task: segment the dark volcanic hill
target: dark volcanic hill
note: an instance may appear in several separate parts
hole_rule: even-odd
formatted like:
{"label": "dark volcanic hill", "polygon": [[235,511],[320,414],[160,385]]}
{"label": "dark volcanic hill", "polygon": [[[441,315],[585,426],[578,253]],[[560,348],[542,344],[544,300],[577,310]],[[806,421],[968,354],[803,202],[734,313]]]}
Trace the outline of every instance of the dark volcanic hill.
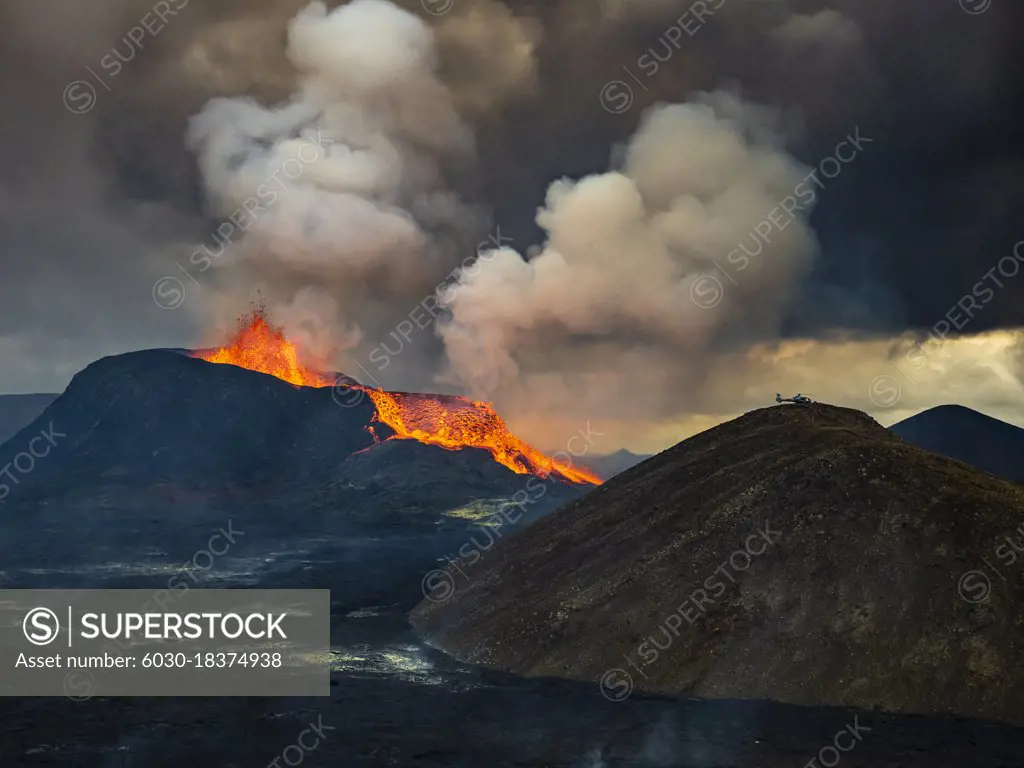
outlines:
{"label": "dark volcanic hill", "polygon": [[606,695],[619,698],[631,688],[718,698],[765,698],[803,704],[838,704],[917,712],[947,711],[1024,723],[1024,631],[1024,564],[1003,540],[1024,524],[1024,489],[903,442],[861,412],[824,405],[783,406],[757,410],[693,437],[627,471],[587,495],[501,542],[471,569],[472,580],[445,602],[424,601],[410,614],[414,625],[436,644],[461,657],[524,674],[564,676],[604,683]]}
{"label": "dark volcanic hill", "polygon": [[22,492],[40,487],[82,487],[108,481],[139,485],[167,480],[198,487],[238,483],[278,483],[283,479],[323,474],[343,457],[374,444],[364,428],[374,414],[372,404],[364,401],[343,409],[332,398],[330,389],[298,388],[272,377],[230,366],[212,364],[167,350],[148,350],[100,359],[76,375],[65,391],[37,419],[0,447],[0,466],[14,461],[16,453],[28,451],[31,438],[53,429],[54,440],[35,444],[39,453],[50,443],[50,454],[37,459],[30,472],[14,474],[21,481],[16,490]]}
{"label": "dark volcanic hill", "polygon": [[[460,503],[473,498],[511,495],[529,480],[496,463],[487,451],[450,451],[409,440],[388,441],[393,432],[384,424],[372,424],[380,445],[368,430],[376,410],[368,396],[354,390],[295,386],[274,377],[234,366],[208,363],[174,350],[150,350],[103,358],[77,374],[66,389],[38,418],[0,446],[0,467],[10,467],[4,503],[56,497],[69,493],[87,497],[97,488],[139,489],[148,488],[196,489],[214,492],[228,490],[265,499],[270,494],[295,498],[295,494],[337,492],[348,501],[355,497],[392,507],[417,503]],[[582,491],[575,488],[563,500]]]}
{"label": "dark volcanic hill", "polygon": [[1024,483],[1024,429],[960,405],[943,405],[922,412],[890,427],[891,431],[911,443],[932,452],[962,461],[989,473],[1019,483]]}
{"label": "dark volcanic hill", "polygon": [[58,395],[54,394],[18,394],[16,395],[0,395],[0,445],[35,419]]}

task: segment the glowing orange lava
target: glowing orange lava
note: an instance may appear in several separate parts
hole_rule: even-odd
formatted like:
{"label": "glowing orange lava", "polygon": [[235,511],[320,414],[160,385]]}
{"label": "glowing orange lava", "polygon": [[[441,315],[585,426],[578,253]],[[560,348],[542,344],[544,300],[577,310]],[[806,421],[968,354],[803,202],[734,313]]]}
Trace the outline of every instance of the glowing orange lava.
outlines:
{"label": "glowing orange lava", "polygon": [[390,427],[399,439],[411,439],[452,450],[472,447],[488,450],[498,462],[519,474],[532,474],[544,477],[552,474],[573,483],[600,484],[602,479],[585,469],[554,460],[513,435],[489,403],[451,396],[430,395],[390,392],[363,388],[373,401],[376,407],[378,420]]}
{"label": "glowing orange lava", "polygon": [[[473,447],[489,451],[495,460],[518,474],[531,474],[543,477],[554,476],[570,483],[598,485],[603,481],[587,469],[552,459],[513,435],[489,403],[450,396],[387,392],[353,384],[348,386],[364,391],[376,406],[376,421],[389,426],[395,434],[392,439],[412,439],[451,450]],[[235,335],[227,345],[213,350],[197,352],[195,356],[212,363],[228,364],[271,375],[298,386],[329,387],[334,385],[334,379],[301,364],[296,346],[287,340],[281,330],[268,322],[264,309],[260,307],[241,318]]]}
{"label": "glowing orange lava", "polygon": [[214,363],[229,364],[271,375],[296,385],[317,387],[332,386],[333,380],[300,364],[296,346],[286,339],[281,329],[273,326],[267,321],[264,310],[260,307],[241,317],[236,334],[227,345],[214,350],[196,353],[196,357]]}

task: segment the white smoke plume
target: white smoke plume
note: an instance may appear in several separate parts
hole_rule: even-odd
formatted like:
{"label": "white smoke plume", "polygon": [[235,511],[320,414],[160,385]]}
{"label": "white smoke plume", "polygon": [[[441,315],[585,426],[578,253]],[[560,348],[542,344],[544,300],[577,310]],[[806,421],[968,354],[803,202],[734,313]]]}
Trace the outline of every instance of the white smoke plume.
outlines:
{"label": "white smoke plume", "polygon": [[[536,220],[547,234],[545,245],[526,256],[509,248],[488,254],[459,275],[457,284],[440,295],[451,315],[436,326],[443,343],[444,374],[435,382],[494,403],[516,430],[545,446],[558,446],[582,424],[595,423],[612,450],[632,438],[628,430],[715,409],[723,374],[750,385],[745,354],[753,345],[778,339],[780,318],[816,251],[806,198],[767,234],[761,225],[805,181],[808,171],[784,151],[780,115],[726,93],[710,93],[685,104],[659,105],[646,114],[628,145],[615,149],[609,172],[552,184]],[[214,239],[193,254],[200,262],[229,267],[217,307],[226,323],[260,289],[287,334],[320,361],[360,376],[361,349],[382,339],[475,248],[487,223],[479,210],[460,198],[450,177],[474,161],[474,139],[467,120],[487,105],[485,95],[443,78],[438,40],[457,51],[452,39],[478,39],[476,16],[434,27],[385,0],[357,0],[331,11],[316,2],[291,21],[287,54],[300,75],[298,92],[288,103],[268,108],[246,98],[215,98],[192,120],[187,141],[198,156],[212,218],[227,221],[241,209],[242,231],[226,245]],[[502,66],[487,78],[509,84],[501,93],[514,94],[530,84],[530,39],[507,27]],[[399,387],[425,386],[439,364],[424,332],[424,343],[401,355]]]}
{"label": "white smoke plume", "polygon": [[[457,112],[450,92],[437,76],[439,62],[433,33],[422,19],[384,0],[356,0],[329,12],[323,3],[314,2],[294,18],[289,29],[288,56],[300,74],[300,90],[288,103],[268,108],[246,98],[215,98],[191,121],[187,142],[198,157],[211,217],[233,223],[189,256],[198,267],[241,265],[251,278],[247,284],[233,268],[220,319],[235,313],[254,287],[261,287],[271,311],[278,319],[303,318],[306,339],[317,339],[316,357],[330,358],[356,343],[362,323],[383,322],[391,307],[402,315],[436,284],[435,275],[448,272],[481,224],[478,210],[465,203],[451,188],[445,175],[473,157],[473,135]],[[346,331],[332,335],[324,330],[341,325]]]}
{"label": "white smoke plume", "polygon": [[807,204],[767,236],[754,230],[804,179],[808,172],[781,149],[775,116],[727,94],[704,94],[690,104],[658,106],[649,112],[612,171],[578,180],[553,183],[537,220],[548,235],[543,249],[529,260],[509,248],[493,254],[465,272],[448,300],[452,320],[441,328],[454,379],[477,395],[490,398],[512,418],[530,412],[536,420],[564,424],[583,419],[659,419],[699,407],[704,392],[716,386],[705,378],[705,369],[718,353],[777,335],[781,312],[816,250]]}

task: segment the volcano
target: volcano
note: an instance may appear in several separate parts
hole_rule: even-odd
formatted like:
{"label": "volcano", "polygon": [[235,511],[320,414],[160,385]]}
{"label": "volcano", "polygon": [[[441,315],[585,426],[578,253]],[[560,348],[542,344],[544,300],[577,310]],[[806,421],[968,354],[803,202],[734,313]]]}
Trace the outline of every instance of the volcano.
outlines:
{"label": "volcano", "polygon": [[[376,391],[343,374],[326,373],[300,362],[299,350],[259,313],[253,313],[226,346],[201,350],[148,350],[107,357],[92,363],[33,421],[0,446],[0,466],[15,466],[0,493],[0,504],[33,503],[70,494],[102,504],[158,504],[180,498],[286,500],[291,507],[347,510],[371,520],[426,510],[425,518],[476,500],[504,499],[522,492],[526,482],[544,478],[544,504],[533,504],[525,517],[540,515],[601,482],[588,471],[557,462],[512,435],[489,404],[452,396]],[[54,435],[50,451],[41,451],[37,435]],[[25,454],[32,445],[44,456]]]}
{"label": "volcano", "polygon": [[[531,504],[523,519],[541,515],[594,486],[569,482],[553,474],[545,481],[510,470],[484,449],[469,447],[453,450],[411,439],[402,439],[377,417],[377,407],[361,389],[356,400],[341,399],[337,388],[297,386],[278,378],[231,365],[209,364],[186,350],[143,350],[97,360],[75,376],[66,390],[31,423],[0,446],[0,465],[12,467],[0,490],[0,507],[34,511],[50,500],[106,509],[179,509],[179,502],[217,507],[226,504],[276,505],[284,522],[296,514],[341,516],[344,520],[378,526],[420,521],[431,525],[449,511],[473,501],[507,499],[521,493],[528,482],[543,484],[543,503]],[[40,435],[52,435],[52,442],[35,440]]]}
{"label": "volcano", "polygon": [[[433,643],[463,659],[530,676],[561,676],[602,683],[606,696],[619,698],[633,689],[714,698],[770,699],[805,705],[841,705],[920,713],[948,712],[1024,724],[1024,673],[1019,664],[1022,652],[1024,495],[1023,488],[909,444],[859,411],[818,404],[760,409],[690,438],[607,481],[601,487],[499,543],[471,572],[473,588],[421,602],[410,619]],[[447,570],[454,584],[468,565],[457,560]]]}
{"label": "volcano", "polygon": [[[239,318],[234,336],[225,346],[196,352],[194,356],[211,363],[228,364],[270,375],[297,386],[318,388],[335,387],[364,393],[375,406],[374,421],[386,426],[392,434],[387,439],[409,439],[450,450],[476,448],[488,451],[495,461],[518,474],[530,474],[544,478],[551,476],[570,484],[597,485],[602,482],[600,477],[585,468],[554,460],[512,434],[490,403],[452,396],[387,391],[365,387],[349,377],[324,373],[302,364],[298,348],[286,338],[282,330],[269,322],[262,306]],[[352,394],[345,394],[340,399],[352,401]]]}

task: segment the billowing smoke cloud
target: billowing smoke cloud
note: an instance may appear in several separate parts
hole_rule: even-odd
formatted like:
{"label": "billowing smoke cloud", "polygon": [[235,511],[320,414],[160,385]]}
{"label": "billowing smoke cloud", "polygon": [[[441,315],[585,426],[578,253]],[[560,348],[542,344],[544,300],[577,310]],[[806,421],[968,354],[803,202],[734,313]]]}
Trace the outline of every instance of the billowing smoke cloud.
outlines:
{"label": "billowing smoke cloud", "polygon": [[[444,367],[450,389],[491,392],[515,428],[554,449],[587,423],[611,433],[603,414],[619,415],[619,447],[644,429],[670,443],[686,419],[716,420],[764,402],[764,390],[799,389],[870,408],[863,376],[886,367],[886,341],[906,330],[932,328],[1019,240],[1024,191],[1020,145],[1019,4],[1003,2],[972,15],[956,2],[866,3],[850,0],[696,3],[689,0],[469,0],[396,4],[338,1],[306,8],[308,0],[191,0],[155,34],[128,37],[154,9],[153,0],[113,0],[66,6],[61,0],[5,0],[0,9],[0,97],[17,106],[0,127],[0,255],[6,280],[0,286],[0,391],[60,390],[73,372],[99,356],[141,347],[210,343],[208,309],[225,322],[260,289],[290,334],[321,355],[349,349],[337,366],[359,376],[359,361],[387,387],[426,388]],[[770,117],[735,100],[644,110],[736,83],[747,101],[800,114],[803,128],[786,149],[813,166],[858,125],[875,143],[819,194],[812,225],[822,247],[803,246],[809,208],[757,254],[750,232],[788,194],[764,166],[732,171],[725,146],[743,161],[796,168],[770,137]],[[382,372],[368,355],[377,345],[401,346],[390,335],[491,232],[520,250],[484,259],[465,272],[443,340],[424,328]],[[972,334],[1022,325],[1024,278],[1003,276],[998,291],[956,331]],[[1017,391],[985,369],[992,386],[906,388],[902,401],[924,408],[932,397],[996,405]],[[67,84],[104,77],[94,109],[82,115],[60,99]],[[176,312],[154,302],[153,282],[166,274],[185,285],[185,308]],[[712,106],[704,133],[691,118],[687,145],[655,129]],[[613,115],[599,96],[613,79],[632,87],[633,105]],[[609,147],[636,133],[631,149],[618,154],[605,178]],[[759,339],[783,351],[765,356],[749,350]],[[492,226],[469,200],[494,206]],[[856,367],[852,390],[834,389]],[[117,76],[102,63],[117,51]],[[1020,343],[1010,369],[1020,379]]]}
{"label": "billowing smoke cloud", "polygon": [[454,94],[460,113],[482,119],[518,102],[537,89],[536,51],[543,37],[542,27],[533,18],[516,16],[510,8],[497,0],[474,0],[461,4],[456,1],[457,11],[442,15],[433,28],[442,57],[441,75]]}
{"label": "billowing smoke cloud", "polygon": [[[779,114],[724,92],[697,95],[691,103],[657,106],[648,113],[628,145],[617,149],[611,172],[552,184],[537,220],[548,240],[530,259],[509,248],[486,254],[441,295],[452,315],[438,326],[445,348],[425,368],[443,368],[440,384],[493,400],[508,414],[551,412],[564,417],[649,420],[669,419],[701,403],[705,369],[714,357],[739,345],[777,337],[782,312],[816,251],[806,201],[781,215],[787,218],[769,238],[755,230],[803,181],[809,171],[784,151]],[[273,108],[242,98],[215,98],[189,123],[188,144],[198,156],[211,217],[224,220],[213,239],[190,254],[192,265],[225,267],[217,308],[227,322],[260,286],[276,319],[312,355],[360,375],[349,363],[364,356],[359,349],[436,289],[486,222],[478,209],[462,201],[450,179],[473,158],[475,138],[460,112],[479,115],[489,100],[465,85],[459,99],[441,79],[438,40],[446,39],[449,56],[461,49],[452,40],[481,40],[477,27],[496,12],[485,4],[432,30],[423,20],[383,0],[356,0],[332,11],[315,2],[296,16],[289,29],[288,56],[301,77],[295,97]],[[512,94],[530,86],[532,37],[500,13],[493,37],[514,40],[521,59],[508,55],[491,79]]]}
{"label": "billowing smoke cloud", "polygon": [[[703,377],[712,357],[736,345],[774,337],[784,308],[815,253],[816,242],[807,221],[811,206],[792,205],[782,213],[779,202],[790,199],[809,171],[783,151],[774,114],[722,93],[702,95],[692,103],[652,108],[611,172],[553,184],[537,220],[548,236],[543,249],[529,260],[509,248],[488,255],[465,272],[447,300],[452,317],[441,329],[451,366],[451,375],[477,395],[492,398],[511,413],[542,410],[558,417],[649,420],[669,417],[699,405],[704,391],[716,385]],[[778,229],[766,237],[759,225],[772,210],[778,215]]]}
{"label": "billowing smoke cloud", "polygon": [[[456,173],[474,156],[473,135],[456,110],[450,90],[438,79],[439,58],[433,33],[422,19],[384,0],[358,0],[329,12],[322,3],[313,3],[294,18],[289,29],[288,56],[300,74],[300,91],[285,104],[269,108],[245,98],[213,99],[189,124],[188,145],[197,153],[211,216],[224,221],[211,242],[194,250],[189,260],[201,269],[223,265],[242,269],[259,278],[273,311],[281,304],[289,309],[275,313],[287,323],[296,315],[306,318],[317,357],[329,357],[361,338],[352,327],[376,322],[393,310],[403,314],[437,284],[437,277],[448,271],[484,223],[479,210],[468,204],[449,185],[448,175]],[[233,312],[252,286],[233,275],[227,287],[227,307]],[[330,329],[347,325],[348,332],[331,338]],[[226,260],[218,262],[232,241]]]}

